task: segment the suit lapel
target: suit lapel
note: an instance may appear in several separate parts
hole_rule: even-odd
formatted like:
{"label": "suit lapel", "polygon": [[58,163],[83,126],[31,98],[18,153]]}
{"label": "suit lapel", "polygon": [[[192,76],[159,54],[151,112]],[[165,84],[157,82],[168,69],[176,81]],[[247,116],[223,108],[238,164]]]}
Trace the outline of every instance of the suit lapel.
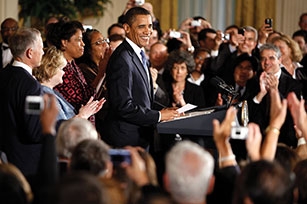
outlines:
{"label": "suit lapel", "polygon": [[122,42],[126,44],[123,44],[126,46],[128,51],[129,51],[131,57],[131,61],[134,65],[140,74],[146,87],[147,87],[147,91],[151,99],[153,98],[153,91],[151,83],[152,85],[152,80],[150,72],[149,71],[149,75],[150,83],[148,80],[147,75],[145,71],[142,63],[136,53],[132,48],[127,41]]}

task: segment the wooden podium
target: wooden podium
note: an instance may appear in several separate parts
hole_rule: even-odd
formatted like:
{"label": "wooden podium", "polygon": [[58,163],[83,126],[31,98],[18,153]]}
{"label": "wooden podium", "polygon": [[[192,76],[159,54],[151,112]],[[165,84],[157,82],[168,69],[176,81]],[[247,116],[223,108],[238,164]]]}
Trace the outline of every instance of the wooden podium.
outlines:
{"label": "wooden podium", "polygon": [[211,108],[213,109],[210,109],[199,111],[192,112],[188,113],[187,112],[185,116],[182,116],[173,120],[164,122],[157,124],[157,130],[159,134],[176,134],[193,136],[212,136],[213,128],[212,124],[212,120],[215,119],[219,120],[221,122],[224,118],[226,113],[226,109],[218,109]]}

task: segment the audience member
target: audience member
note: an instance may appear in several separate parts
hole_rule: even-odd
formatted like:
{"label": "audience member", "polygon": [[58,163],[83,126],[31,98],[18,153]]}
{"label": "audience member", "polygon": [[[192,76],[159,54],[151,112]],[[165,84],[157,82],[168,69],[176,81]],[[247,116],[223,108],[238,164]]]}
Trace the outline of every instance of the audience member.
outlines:
{"label": "audience member", "polygon": [[[47,35],[47,40],[58,49],[63,51],[65,57],[67,61],[67,65],[64,68],[65,73],[63,76],[63,83],[56,86],[55,90],[59,91],[63,96],[76,110],[80,109],[82,105],[86,104],[91,97],[95,97],[95,89],[91,85],[87,83],[81,70],[75,63],[75,59],[81,57],[84,52],[84,43],[82,39],[82,33],[84,30],[82,24],[78,21],[73,21],[63,22],[54,23]],[[94,123],[95,119],[93,115],[89,119]]]}
{"label": "audience member", "polygon": [[307,32],[307,13],[302,13],[300,16],[298,24],[301,30],[306,30]]}
{"label": "audience member", "polygon": [[294,79],[298,79],[297,76],[296,71],[299,67],[303,67],[298,63],[300,62],[302,58],[302,54],[300,49],[297,43],[293,40],[292,40],[290,36],[286,35],[281,35],[280,37],[276,37],[272,39],[272,43],[280,49],[281,55],[281,62],[282,66],[286,69],[284,71],[288,72]]}
{"label": "audience member", "polygon": [[292,203],[293,199],[293,194],[294,180],[289,174],[281,165],[276,162],[263,160],[259,160],[261,161],[252,162],[246,165],[239,176],[236,182],[236,187],[234,193],[234,198],[233,203],[235,204],[248,203],[261,204],[265,203],[270,204],[287,204]]}
{"label": "audience member", "polygon": [[[188,81],[192,83],[200,86],[200,85],[205,79],[205,77],[207,81],[208,76],[207,73],[205,61],[210,57],[210,54],[208,50],[201,48],[199,49],[197,49],[194,53],[194,58],[195,66],[194,70],[190,73],[187,79]],[[206,76],[205,75],[206,72]]]}
{"label": "audience member", "polygon": [[72,118],[62,123],[59,128],[56,139],[56,150],[58,158],[60,170],[60,174],[62,175],[66,173],[69,165],[73,150],[78,143],[86,139],[98,139],[98,134],[94,126],[88,121],[84,119],[80,118]]}
{"label": "audience member", "polygon": [[188,76],[195,67],[195,63],[192,56],[188,52],[184,51],[177,50],[170,53],[166,62],[166,68],[170,73],[172,77],[171,83],[167,84],[166,87],[168,94],[169,94],[170,102],[169,106],[177,107],[181,107],[189,103],[195,105],[199,108],[205,107],[205,100],[202,89],[201,87],[191,83],[187,79]]}
{"label": "audience member", "polygon": [[108,145],[101,140],[93,139],[84,139],[77,144],[73,150],[71,158],[70,167],[70,171],[83,171],[88,172],[99,177],[110,178],[112,175],[112,168],[113,168],[111,160],[109,153],[109,149]]}
{"label": "audience member", "polygon": [[122,35],[116,34],[112,34],[114,35],[110,35],[109,38],[110,43],[109,44],[110,48],[114,51],[124,40],[125,39]]}
{"label": "audience member", "polygon": [[108,64],[106,76],[109,106],[108,114],[106,120],[105,129],[106,137],[102,137],[108,144],[114,147],[122,147],[127,145],[136,146],[147,147],[153,136],[154,130],[154,125],[161,121],[168,120],[180,114],[172,109],[165,109],[158,111],[152,109],[153,101],[153,90],[151,77],[147,65],[147,61],[144,55],[143,47],[148,43],[152,30],[152,20],[149,12],[145,9],[139,7],[135,7],[126,12],[126,17],[127,21],[124,25],[127,37],[116,49],[111,56]]}
{"label": "audience member", "polygon": [[211,24],[205,18],[201,16],[196,16],[185,19],[181,23],[179,29],[179,31],[182,31],[189,32],[191,39],[192,44],[196,49],[199,48],[198,37],[198,33],[202,30],[206,28],[211,28]]}
{"label": "audience member", "polygon": [[97,90],[101,87],[97,87],[105,76],[106,65],[111,54],[112,53],[108,43],[110,41],[106,38],[104,38],[102,34],[96,29],[87,29],[83,34],[84,49],[84,53],[80,58],[76,59],[76,63],[80,68],[82,72],[87,83]]}
{"label": "audience member", "polygon": [[125,37],[125,31],[123,25],[120,23],[116,23],[112,24],[112,25],[108,27],[107,34],[108,34],[108,38],[111,38],[109,37],[115,34],[120,35],[124,37]]}
{"label": "audience member", "polygon": [[13,58],[13,56],[10,49],[8,39],[14,34],[15,34],[18,29],[18,23],[15,19],[11,18],[6,18],[1,24],[1,31],[0,29],[1,37],[3,42],[1,43],[0,44],[0,69],[3,68],[5,68],[8,64],[12,62]]}
{"label": "audience member", "polygon": [[293,171],[294,171],[296,179],[295,180],[295,186],[297,189],[298,196],[297,197],[296,203],[301,204],[303,204],[307,202],[307,188],[306,184],[307,178],[307,161],[306,159],[297,163]]}
{"label": "audience member", "polygon": [[201,49],[202,48],[208,50],[210,55],[213,56],[217,56],[219,47],[223,41],[222,38],[221,32],[219,31],[217,31],[211,28],[205,28],[198,33],[198,41]]}
{"label": "audience member", "polygon": [[59,108],[59,114],[57,118],[58,121],[67,120],[73,117],[79,117],[87,119],[92,115],[98,112],[101,108],[105,101],[106,100],[102,99],[98,102],[99,101],[93,101],[93,97],[83,106],[77,111],[74,108],[61,94],[52,89],[57,85],[63,82],[62,78],[64,74],[63,68],[66,66],[67,62],[64,56],[62,51],[57,49],[54,45],[50,47],[45,49],[45,52],[42,59],[40,66],[33,69],[33,74],[36,78],[42,85],[42,93],[49,93],[55,95],[57,99],[57,103]]}
{"label": "audience member", "polygon": [[198,145],[189,141],[183,141],[178,143],[167,153],[166,158],[166,169],[165,173],[164,180],[165,189],[170,193],[172,197],[177,203],[184,204],[192,203],[197,204],[206,204],[206,194],[213,189],[214,181],[213,171],[214,167],[214,160],[210,153],[206,151]]}
{"label": "audience member", "polygon": [[17,167],[11,164],[0,164],[0,194],[1,202],[3,202],[9,204],[18,203],[22,204],[31,203],[33,199],[33,193],[29,184],[22,173],[20,171]]}
{"label": "audience member", "polygon": [[0,74],[0,94],[2,97],[0,104],[1,108],[0,113],[0,144],[1,144],[0,148],[7,155],[8,161],[16,166],[30,180],[31,177],[32,182],[37,173],[38,164],[40,160],[41,144],[42,139],[39,115],[27,114],[25,110],[25,105],[26,97],[30,95],[39,96],[41,95],[41,86],[39,82],[35,80],[32,74],[33,68],[39,66],[43,55],[43,44],[40,32],[36,29],[30,28],[23,28],[18,31],[12,36],[9,39],[10,48],[14,58],[13,64],[8,66],[7,69],[1,69]]}
{"label": "audience member", "polygon": [[[269,115],[269,94],[267,94],[270,90],[274,89],[278,90],[281,97],[285,99],[290,92],[295,92],[298,98],[300,97],[301,91],[301,84],[290,76],[281,70],[281,53],[279,49],[275,46],[271,44],[266,44],[260,47],[260,58],[261,66],[263,71],[260,76],[259,81],[259,88],[260,90],[253,100],[248,106],[251,106],[249,114],[250,121],[255,122],[259,125],[262,131],[268,126],[270,118]],[[286,121],[281,128],[280,132],[279,141],[286,144],[290,146],[296,147],[297,143],[295,132],[293,125],[293,121],[289,112],[286,117]]]}
{"label": "audience member", "polygon": [[150,68],[150,72],[152,77],[154,92],[154,109],[159,110],[169,105],[169,97],[166,91],[165,82],[166,84],[168,72],[165,69],[165,63],[168,57],[167,47],[162,43],[161,42],[157,42],[151,46],[150,51],[149,58],[151,67]]}

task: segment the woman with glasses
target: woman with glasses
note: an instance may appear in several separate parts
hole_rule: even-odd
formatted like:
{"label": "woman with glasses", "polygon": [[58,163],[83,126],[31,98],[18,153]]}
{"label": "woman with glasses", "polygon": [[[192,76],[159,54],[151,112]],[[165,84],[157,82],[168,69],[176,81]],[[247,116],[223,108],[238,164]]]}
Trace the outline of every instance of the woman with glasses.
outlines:
{"label": "woman with glasses", "polygon": [[83,34],[84,50],[84,54],[80,58],[76,59],[76,64],[80,67],[83,74],[88,84],[96,88],[99,83],[104,78],[106,66],[111,53],[111,49],[109,45],[109,38],[104,38],[102,34],[98,30],[94,29],[87,29]]}

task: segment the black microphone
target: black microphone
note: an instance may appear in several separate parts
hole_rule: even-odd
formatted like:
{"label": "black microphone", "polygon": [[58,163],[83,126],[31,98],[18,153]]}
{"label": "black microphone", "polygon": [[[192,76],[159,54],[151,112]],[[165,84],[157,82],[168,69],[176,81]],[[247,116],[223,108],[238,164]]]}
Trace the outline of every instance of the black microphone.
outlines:
{"label": "black microphone", "polygon": [[212,80],[210,80],[213,85],[218,87],[225,91],[229,94],[235,97],[236,96],[239,94],[235,91],[234,87],[227,84],[226,83],[224,80],[217,76],[214,77],[210,79]]}

